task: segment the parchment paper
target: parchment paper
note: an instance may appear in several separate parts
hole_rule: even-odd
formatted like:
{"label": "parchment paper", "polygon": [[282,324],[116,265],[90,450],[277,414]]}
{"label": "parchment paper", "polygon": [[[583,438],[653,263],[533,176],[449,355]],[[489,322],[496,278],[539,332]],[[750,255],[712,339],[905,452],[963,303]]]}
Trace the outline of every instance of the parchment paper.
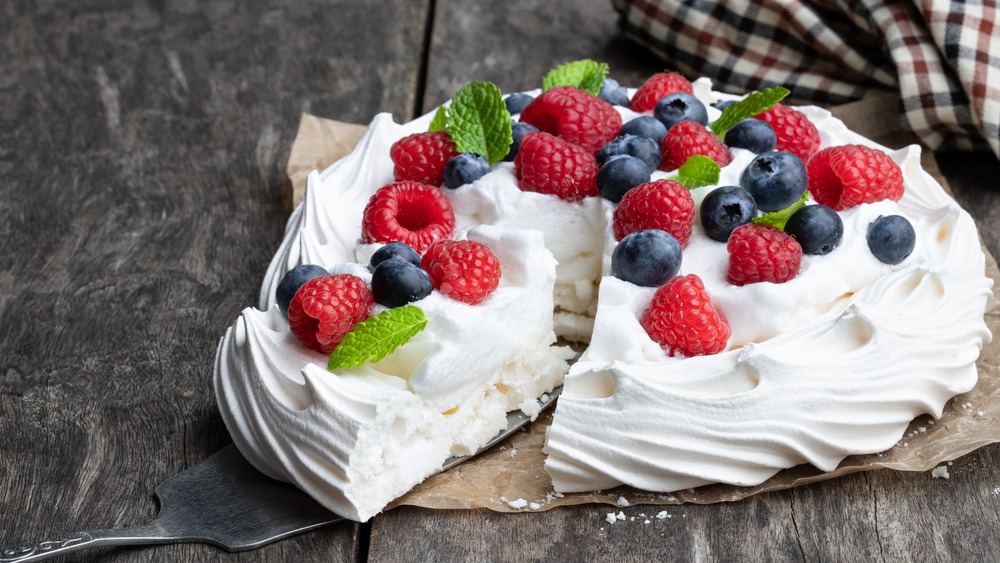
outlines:
{"label": "parchment paper", "polygon": [[[910,471],[926,471],[1000,439],[1000,340],[996,336],[1000,331],[1000,273],[996,261],[984,247],[987,257],[987,275],[994,280],[993,296],[987,308],[986,321],[994,337],[984,348],[978,361],[979,381],[972,391],[955,397],[946,406],[939,421],[927,415],[915,419],[897,445],[882,453],[847,457],[835,471],[823,473],[809,464],[782,471],[760,485],[753,487],[713,485],[666,494],[648,492],[626,487],[592,493],[556,495],[543,468],[542,443],[552,414],[544,414],[527,428],[493,450],[422,483],[387,507],[410,505],[441,509],[485,508],[501,512],[533,511],[586,503],[616,504],[622,496],[631,504],[653,504],[710,503],[738,500],[761,492],[785,489],[856,472],[883,468]],[[351,151],[365,130],[364,126],[336,121],[303,114],[286,169],[294,188],[292,202],[297,206],[304,190],[306,174],[315,169],[323,169]],[[886,146],[899,147],[915,142],[915,138],[899,130],[894,118],[897,112],[895,94],[864,100],[830,109],[850,128]],[[925,169],[948,189],[931,152],[924,150],[922,161]]]}

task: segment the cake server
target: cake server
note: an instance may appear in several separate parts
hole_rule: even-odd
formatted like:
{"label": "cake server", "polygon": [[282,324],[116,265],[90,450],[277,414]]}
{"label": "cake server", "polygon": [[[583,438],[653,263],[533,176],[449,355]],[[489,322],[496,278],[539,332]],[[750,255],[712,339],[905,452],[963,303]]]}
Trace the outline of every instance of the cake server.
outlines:
{"label": "cake server", "polygon": [[[230,444],[198,464],[162,482],[154,491],[160,506],[157,516],[148,524],[136,527],[78,532],[11,547],[0,548],[0,563],[24,563],[101,546],[144,545],[197,542],[211,544],[233,552],[254,549],[284,538],[343,520],[293,485],[271,479],[258,471]],[[447,470],[491,448],[528,423],[530,419],[519,410],[507,414],[507,428],[472,455],[449,458],[439,472]],[[552,405],[562,390],[558,386],[542,404],[543,410]]]}

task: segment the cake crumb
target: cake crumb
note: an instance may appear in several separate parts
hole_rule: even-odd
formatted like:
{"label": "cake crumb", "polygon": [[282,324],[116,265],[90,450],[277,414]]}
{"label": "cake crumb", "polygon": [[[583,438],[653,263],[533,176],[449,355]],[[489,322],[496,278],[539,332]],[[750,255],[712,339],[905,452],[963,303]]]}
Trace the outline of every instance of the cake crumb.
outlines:
{"label": "cake crumb", "polygon": [[629,501],[623,496],[619,496],[616,502],[617,505],[621,507],[629,507],[630,505]]}
{"label": "cake crumb", "polygon": [[672,517],[671,516],[666,510],[663,510],[656,514],[655,518],[662,520],[668,518]]}
{"label": "cake crumb", "polygon": [[623,511],[619,511],[616,517],[618,520],[623,521],[627,518],[626,517]]}
{"label": "cake crumb", "polygon": [[516,456],[517,454],[517,449],[511,449],[509,456],[512,458]]}
{"label": "cake crumb", "polygon": [[514,509],[521,509],[528,506],[528,501],[522,498],[517,499],[512,501],[506,501],[509,506]]}
{"label": "cake crumb", "polygon": [[947,466],[943,465],[937,467],[932,470],[932,478],[940,478],[949,479],[950,475]]}
{"label": "cake crumb", "polygon": [[616,516],[614,512],[609,512],[606,516],[606,521],[610,524],[614,524],[616,521]]}
{"label": "cake crumb", "polygon": [[540,503],[534,502],[530,502],[528,506],[530,510],[531,510],[535,511],[540,509],[541,507]]}
{"label": "cake crumb", "polygon": [[996,496],[999,495],[1000,495],[1000,486],[993,488],[992,494]]}

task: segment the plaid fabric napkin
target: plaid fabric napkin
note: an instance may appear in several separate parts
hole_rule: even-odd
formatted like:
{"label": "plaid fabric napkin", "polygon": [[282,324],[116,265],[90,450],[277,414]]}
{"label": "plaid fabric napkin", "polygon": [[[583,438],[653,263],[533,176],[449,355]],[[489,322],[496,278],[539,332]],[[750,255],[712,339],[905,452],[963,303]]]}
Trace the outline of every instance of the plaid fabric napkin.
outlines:
{"label": "plaid fabric napkin", "polygon": [[781,85],[791,90],[791,97],[822,103],[836,104],[860,99],[871,89],[894,89],[900,93],[899,112],[901,127],[914,131],[931,149],[990,150],[1000,157],[1000,25],[995,24],[998,9],[994,0],[612,0],[621,17],[622,33],[663,57],[683,75],[711,77],[719,89],[740,92]]}

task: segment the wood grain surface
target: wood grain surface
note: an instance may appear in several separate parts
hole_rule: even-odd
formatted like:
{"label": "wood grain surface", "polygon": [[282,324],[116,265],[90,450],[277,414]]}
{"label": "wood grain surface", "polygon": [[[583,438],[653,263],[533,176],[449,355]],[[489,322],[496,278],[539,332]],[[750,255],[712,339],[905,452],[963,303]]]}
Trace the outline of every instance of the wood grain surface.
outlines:
{"label": "wood grain surface", "polygon": [[[362,124],[378,111],[390,111],[402,122],[442,102],[467,80],[492,80],[507,92],[535,87],[548,67],[584,56],[609,62],[614,77],[631,86],[666,65],[617,37],[611,2],[576,0],[487,4],[466,0],[286,1],[36,2],[9,0],[0,7],[0,547],[76,530],[144,524],[155,515],[154,485],[209,455],[230,441],[213,400],[211,373],[217,340],[243,307],[254,304],[262,276],[287,219],[285,161],[302,111]],[[885,471],[865,473],[734,503],[669,507],[615,507],[626,519],[608,523],[609,506],[589,506],[507,516],[486,511],[392,510],[363,525],[337,525],[238,555],[200,544],[97,550],[72,561],[327,561],[688,560],[987,561],[1000,553],[1000,447],[991,445],[953,462],[947,479]],[[1000,252],[1000,166],[991,155],[937,155],[956,196],[977,220],[988,249]]]}

